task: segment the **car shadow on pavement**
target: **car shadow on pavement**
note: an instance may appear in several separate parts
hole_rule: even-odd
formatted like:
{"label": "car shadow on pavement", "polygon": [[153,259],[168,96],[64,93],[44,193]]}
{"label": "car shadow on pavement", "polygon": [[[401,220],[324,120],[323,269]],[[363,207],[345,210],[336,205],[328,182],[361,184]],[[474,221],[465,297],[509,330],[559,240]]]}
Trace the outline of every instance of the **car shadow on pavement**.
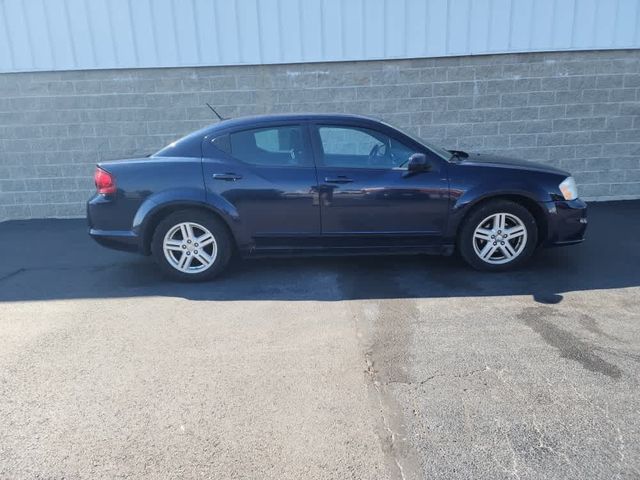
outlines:
{"label": "car shadow on pavement", "polygon": [[518,271],[502,273],[485,273],[472,270],[458,257],[415,256],[333,257],[247,260],[234,262],[225,274],[213,281],[196,284],[177,283],[162,277],[150,258],[107,250],[88,239],[84,220],[45,220],[13,221],[0,224],[0,249],[3,259],[0,265],[0,302],[66,299],[166,296],[208,301],[257,300],[299,301],[306,300],[331,301],[361,299],[498,296],[507,295],[531,295],[540,303],[559,303],[564,292],[640,286],[640,201],[598,202],[590,205],[587,240],[579,246],[541,250],[526,267]]}

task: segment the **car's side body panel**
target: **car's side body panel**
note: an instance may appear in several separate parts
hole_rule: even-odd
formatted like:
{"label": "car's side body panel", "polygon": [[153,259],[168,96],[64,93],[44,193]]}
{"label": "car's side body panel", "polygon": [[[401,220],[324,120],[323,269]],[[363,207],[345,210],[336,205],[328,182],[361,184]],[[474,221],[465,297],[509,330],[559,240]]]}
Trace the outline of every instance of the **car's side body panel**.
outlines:
{"label": "car's side body panel", "polygon": [[265,130],[283,127],[298,129],[302,132],[299,155],[304,155],[306,159],[303,165],[277,165],[249,164],[239,160],[230,153],[215,147],[213,142],[223,136],[229,136],[247,131],[247,127],[237,126],[233,128],[223,129],[204,139],[202,164],[206,196],[209,201],[216,198],[222,198],[238,212],[238,228],[237,241],[242,251],[252,251],[258,248],[269,248],[280,245],[289,249],[299,239],[307,237],[316,237],[320,235],[320,211],[318,201],[316,169],[313,163],[306,126],[300,122],[289,122],[277,121],[260,123],[260,128]]}
{"label": "car's side body panel", "polygon": [[[329,245],[341,246],[358,244],[376,246],[395,245],[400,248],[441,245],[442,235],[446,225],[449,206],[448,163],[412,139],[382,124],[340,120],[310,121],[310,132],[317,166],[323,234]],[[325,164],[323,146],[319,129],[332,127],[338,129],[361,128],[382,134],[407,147],[411,152],[427,154],[431,170],[409,175],[406,168],[387,168],[375,166],[370,168],[355,168]]]}
{"label": "car's side body panel", "polygon": [[101,162],[100,166],[112,174],[117,178],[117,191],[114,195],[99,196],[89,201],[89,206],[101,204],[101,209],[94,208],[89,219],[91,225],[96,222],[106,230],[133,230],[134,219],[139,219],[141,206],[144,211],[148,210],[146,202],[157,204],[171,197],[171,191],[177,196],[190,192],[203,198],[201,162],[199,158],[156,158],[152,157],[134,160]]}
{"label": "car's side body panel", "polygon": [[[546,171],[540,168],[525,169],[506,165],[463,161],[450,165],[450,184],[452,201],[448,225],[443,241],[447,243],[455,243],[460,224],[471,209],[481,202],[498,197],[506,197],[526,203],[536,214],[544,233],[543,237],[539,239],[542,245],[549,246],[562,243],[565,236],[573,243],[582,238],[586,227],[586,205],[581,201],[566,202],[558,193],[558,185],[569,174],[561,171]],[[564,218],[574,218],[577,214],[578,219],[565,225]]]}
{"label": "car's side body panel", "polygon": [[[202,171],[200,158],[186,157],[151,157],[132,160],[103,162],[99,165],[117,178],[117,192],[111,195],[95,195],[87,204],[90,233],[93,237],[109,237],[108,232],[127,232],[128,245],[124,249],[131,249],[130,244],[135,244],[135,249],[144,252],[145,226],[156,210],[177,202],[192,203],[202,203],[206,202],[202,182]],[[109,240],[113,244],[118,238]]]}
{"label": "car's side body panel", "polygon": [[455,242],[459,224],[473,207],[479,203],[488,199],[501,196],[521,197],[538,203],[552,200],[544,185],[546,174],[542,172],[529,172],[523,176],[521,171],[501,168],[500,175],[496,175],[495,168],[482,165],[467,164],[463,161],[458,163],[452,163],[449,168],[450,176],[450,190],[452,200],[449,221],[444,237],[448,242]]}

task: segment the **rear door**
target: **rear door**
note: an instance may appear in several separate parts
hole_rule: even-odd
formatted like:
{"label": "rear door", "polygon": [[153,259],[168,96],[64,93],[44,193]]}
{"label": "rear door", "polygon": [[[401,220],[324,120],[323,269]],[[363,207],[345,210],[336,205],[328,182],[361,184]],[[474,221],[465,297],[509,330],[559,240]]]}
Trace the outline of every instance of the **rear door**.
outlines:
{"label": "rear door", "polygon": [[313,160],[307,126],[298,122],[281,122],[277,124],[263,124],[255,127],[230,130],[205,139],[203,146],[203,171],[208,195],[221,197],[231,204],[238,213],[239,222],[257,247],[271,247],[286,246],[301,237],[317,237],[320,232],[320,214],[318,200],[316,171]]}
{"label": "rear door", "polygon": [[[312,125],[311,131],[317,163],[323,235],[345,244],[345,240],[352,240],[354,244],[387,245],[389,241],[400,241],[407,245],[432,245],[440,242],[447,217],[449,196],[446,166],[446,161],[427,149],[405,138],[394,136],[393,132],[378,130],[371,126],[363,127],[358,125],[338,123],[317,123]],[[432,166],[430,171],[407,176],[406,164],[410,156],[416,152],[426,153]]]}

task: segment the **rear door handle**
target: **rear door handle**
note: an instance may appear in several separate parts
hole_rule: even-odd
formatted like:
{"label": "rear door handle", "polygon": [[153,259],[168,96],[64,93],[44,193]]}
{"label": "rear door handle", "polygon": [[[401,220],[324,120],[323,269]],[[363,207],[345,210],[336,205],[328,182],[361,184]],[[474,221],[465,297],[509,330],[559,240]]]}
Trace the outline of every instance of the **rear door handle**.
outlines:
{"label": "rear door handle", "polygon": [[351,183],[354,181],[353,180],[345,176],[339,176],[335,177],[325,177],[325,182],[330,183],[343,184],[347,183]]}
{"label": "rear door handle", "polygon": [[233,173],[217,173],[212,175],[213,179],[215,180],[232,181],[236,181],[242,179],[242,175],[240,175]]}

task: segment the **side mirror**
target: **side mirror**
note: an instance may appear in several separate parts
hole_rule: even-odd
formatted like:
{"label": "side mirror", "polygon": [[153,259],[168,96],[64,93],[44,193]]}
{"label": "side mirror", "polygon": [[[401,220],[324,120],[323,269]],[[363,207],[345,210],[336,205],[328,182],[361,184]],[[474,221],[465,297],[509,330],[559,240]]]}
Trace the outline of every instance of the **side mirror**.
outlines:
{"label": "side mirror", "polygon": [[431,169],[431,165],[424,153],[415,153],[410,156],[407,166],[407,175],[411,175],[417,173],[429,171]]}

